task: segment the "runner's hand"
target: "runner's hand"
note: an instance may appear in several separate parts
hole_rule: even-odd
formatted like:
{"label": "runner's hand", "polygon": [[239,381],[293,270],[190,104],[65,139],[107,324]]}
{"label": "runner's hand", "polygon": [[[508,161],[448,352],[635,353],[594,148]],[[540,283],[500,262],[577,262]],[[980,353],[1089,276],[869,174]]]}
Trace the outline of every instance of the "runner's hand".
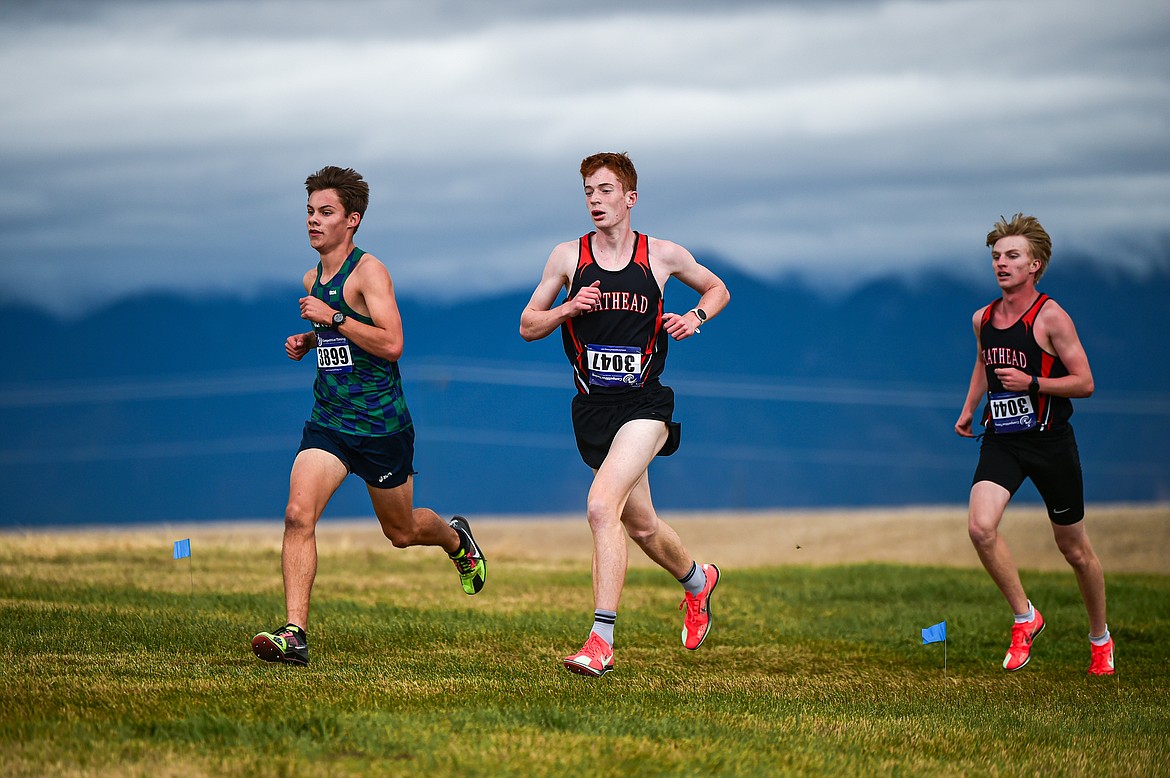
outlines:
{"label": "runner's hand", "polygon": [[973,415],[968,412],[964,412],[959,418],[954,427],[955,432],[960,436],[970,438],[976,437],[973,431]]}
{"label": "runner's hand", "polygon": [[700,325],[696,317],[689,314],[680,315],[672,313],[664,313],[663,318],[664,329],[676,341],[690,337],[699,330]]}
{"label": "runner's hand", "polygon": [[332,316],[336,311],[330,307],[323,301],[313,296],[306,296],[299,299],[299,303],[301,318],[326,326],[331,326],[332,322]]}
{"label": "runner's hand", "polygon": [[1031,375],[1015,368],[995,368],[995,374],[1006,391],[1024,391],[1029,389],[1032,379]]}
{"label": "runner's hand", "polygon": [[575,296],[565,304],[569,306],[569,317],[575,317],[583,313],[599,310],[601,297],[600,288],[600,281],[595,281],[590,286],[581,288]]}
{"label": "runner's hand", "polygon": [[310,342],[310,334],[306,333],[302,333],[290,336],[286,339],[285,346],[287,356],[291,359],[299,361],[305,356],[312,346]]}

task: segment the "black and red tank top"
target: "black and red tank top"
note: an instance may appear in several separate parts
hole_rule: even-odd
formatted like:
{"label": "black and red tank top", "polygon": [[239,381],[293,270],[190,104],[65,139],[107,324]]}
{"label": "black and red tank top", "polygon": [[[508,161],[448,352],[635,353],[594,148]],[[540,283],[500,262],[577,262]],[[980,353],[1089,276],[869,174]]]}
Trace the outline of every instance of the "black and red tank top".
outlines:
{"label": "black and red tank top", "polygon": [[995,374],[995,368],[1012,367],[1037,377],[1064,377],[1070,373],[1058,357],[1043,350],[1036,340],[1034,330],[1035,321],[1042,307],[1051,298],[1041,293],[1036,300],[1016,322],[1004,329],[994,327],[991,323],[992,316],[1001,299],[994,300],[984,311],[980,327],[981,358],[985,367],[988,389],[988,403],[983,416],[983,423],[990,435],[1030,431],[1060,430],[1066,427],[1073,410],[1071,399],[1028,391],[1015,392],[1007,391]]}
{"label": "black and red tank top", "polygon": [[564,322],[561,327],[565,353],[573,367],[576,387],[581,394],[612,394],[632,391],[656,383],[664,367],[669,338],[662,326],[663,302],[662,292],[650,266],[647,236],[635,232],[634,250],[629,262],[620,270],[606,270],[596,262],[592,248],[594,232],[580,237],[578,263],[568,291],[568,298],[572,298],[582,288],[600,280],[601,301],[599,310],[583,313]]}

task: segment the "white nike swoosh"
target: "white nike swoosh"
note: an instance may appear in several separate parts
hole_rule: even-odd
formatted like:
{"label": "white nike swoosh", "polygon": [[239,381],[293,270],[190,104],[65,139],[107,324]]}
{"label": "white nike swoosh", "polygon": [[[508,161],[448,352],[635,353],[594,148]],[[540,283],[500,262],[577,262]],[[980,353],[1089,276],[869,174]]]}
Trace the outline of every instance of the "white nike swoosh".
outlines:
{"label": "white nike swoosh", "polygon": [[[590,656],[581,653],[580,655],[573,657],[570,661],[583,666],[588,666],[590,662]],[[605,656],[599,657],[602,665],[606,666],[612,663],[613,659],[612,654],[607,657]]]}

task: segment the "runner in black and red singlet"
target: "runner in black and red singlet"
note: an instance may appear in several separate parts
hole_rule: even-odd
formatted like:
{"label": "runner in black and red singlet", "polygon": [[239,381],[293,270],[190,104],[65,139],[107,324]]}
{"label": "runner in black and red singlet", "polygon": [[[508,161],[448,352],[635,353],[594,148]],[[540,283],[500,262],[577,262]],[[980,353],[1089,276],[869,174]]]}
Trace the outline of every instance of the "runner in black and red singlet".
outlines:
{"label": "runner in black and red singlet", "polygon": [[988,388],[988,400],[982,421],[989,434],[1017,432],[1031,429],[1060,431],[1066,428],[1073,410],[1069,397],[1037,393],[1033,399],[1032,392],[1009,392],[996,374],[998,368],[1017,368],[1039,378],[1062,378],[1070,375],[1059,356],[1047,353],[1035,339],[1035,322],[1042,308],[1051,298],[1039,292],[1026,312],[1007,328],[998,328],[991,323],[1003,299],[997,299],[983,309],[979,333]]}
{"label": "runner in black and red singlet", "polygon": [[[562,660],[568,671],[598,678],[613,668],[613,633],[626,570],[626,533],[653,560],[676,577],[684,587],[682,643],[690,650],[700,647],[710,627],[710,597],[720,578],[717,566],[696,564],[674,530],[657,516],[652,502],[647,469],[654,457],[671,455],[679,446],[680,426],[673,421],[674,393],[660,381],[670,339],[683,340],[699,332],[700,326],[723,310],[730,297],[723,282],[681,246],[633,232],[629,214],[637,200],[637,173],[626,154],[602,153],[587,157],[581,164],[585,198],[595,231],[557,246],[550,255],[541,280],[521,317],[521,335],[528,341],[544,338],[560,327],[577,391],[572,404],[573,427],[581,457],[595,472],[586,505],[594,545],[594,623],[583,649]],[[663,287],[674,276],[700,295],[696,307],[681,315],[663,311]]]}
{"label": "runner in black and red singlet", "polygon": [[1072,425],[1072,398],[1089,397],[1095,389],[1089,363],[1071,318],[1056,302],[1034,288],[1048,266],[1052,240],[1034,217],[1018,214],[1009,222],[1001,219],[987,236],[1001,297],[975,313],[972,321],[979,350],[967,396],[955,429],[960,436],[974,437],[973,416],[984,399],[982,445],[970,495],[969,533],[979,557],[1015,614],[1011,643],[1002,665],[1008,671],[1018,670],[1030,661],[1032,642],[1045,626],[1043,617],[1027,598],[1013,557],[998,528],[1010,499],[1026,479],[1030,479],[1045,502],[1057,545],[1074,570],[1090,621],[1090,675],[1114,674],[1113,641],[1107,626],[1104,575],[1084,527],[1085,508],[1081,464]]}
{"label": "runner in black and red singlet", "polygon": [[589,316],[568,318],[561,327],[566,354],[574,369],[576,384],[580,393],[617,393],[656,382],[663,371],[669,340],[663,325],[663,295],[650,265],[648,249],[649,238],[636,232],[633,254],[623,268],[615,271],[603,268],[594,258],[593,243],[596,233],[591,232],[578,240],[579,259],[567,296],[572,298],[583,288],[598,283],[600,288],[622,291],[601,291],[599,308]]}

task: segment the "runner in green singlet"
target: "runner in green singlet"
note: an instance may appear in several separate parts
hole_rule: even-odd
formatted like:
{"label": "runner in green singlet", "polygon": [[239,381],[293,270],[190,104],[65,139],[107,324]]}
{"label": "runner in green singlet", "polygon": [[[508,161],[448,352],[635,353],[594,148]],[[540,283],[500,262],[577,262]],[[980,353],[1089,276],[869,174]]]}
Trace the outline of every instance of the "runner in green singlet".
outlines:
{"label": "runner in green singlet", "polygon": [[285,342],[286,355],[297,362],[315,349],[317,364],[314,406],[293,465],[281,556],[288,623],[274,631],[257,633],[252,642],[253,651],[263,661],[308,665],[307,630],[311,592],[317,569],[315,527],[331,497],[351,472],[365,480],[373,507],[384,534],[396,547],[441,546],[453,561],[467,595],[479,593],[486,579],[487,564],[465,518],[456,515],[447,523],[429,508],[413,508],[413,474],[414,428],[404,397],[397,361],[403,350],[403,328],[390,274],[383,263],[353,244],[368,203],[369,185],[353,170],[326,166],[306,179],[308,242],[320,254],[320,262],[303,277],[306,295],[299,300],[301,318],[313,323],[313,330],[292,335]]}

